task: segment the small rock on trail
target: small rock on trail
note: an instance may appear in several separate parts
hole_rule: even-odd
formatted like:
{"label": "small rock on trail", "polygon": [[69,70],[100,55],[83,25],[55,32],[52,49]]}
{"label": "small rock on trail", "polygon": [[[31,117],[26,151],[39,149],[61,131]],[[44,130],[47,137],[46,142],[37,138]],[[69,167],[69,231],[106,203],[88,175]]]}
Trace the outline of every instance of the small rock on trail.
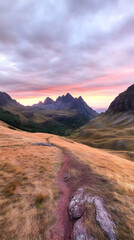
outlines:
{"label": "small rock on trail", "polygon": [[48,142],[44,143],[40,142],[35,143],[36,146],[50,146],[48,147],[54,146],[52,144]]}
{"label": "small rock on trail", "polygon": [[64,182],[68,182],[71,177],[71,174],[68,173],[64,175],[63,180]]}

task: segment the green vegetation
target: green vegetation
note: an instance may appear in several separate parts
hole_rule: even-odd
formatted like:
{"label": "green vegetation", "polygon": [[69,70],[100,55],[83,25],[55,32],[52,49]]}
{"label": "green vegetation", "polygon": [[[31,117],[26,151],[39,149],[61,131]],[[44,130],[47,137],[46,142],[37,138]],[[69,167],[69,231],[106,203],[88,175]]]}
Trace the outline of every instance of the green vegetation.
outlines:
{"label": "green vegetation", "polygon": [[[71,113],[69,116],[69,113],[65,115],[65,113],[46,112],[42,111],[38,113],[34,113],[34,112],[31,113],[27,111],[25,115],[25,112],[20,112],[18,109],[18,114],[14,114],[13,111],[11,112],[2,108],[0,108],[0,119],[8,124],[9,124],[11,129],[18,128],[25,131],[33,132],[37,132],[50,133],[63,136],[68,136],[72,134],[76,129],[82,126],[88,122],[89,118],[81,114]],[[24,116],[26,120],[24,120],[22,116]],[[35,117],[36,115],[37,119]]]}
{"label": "green vegetation", "polygon": [[20,116],[16,114],[16,115],[11,113],[11,112],[4,110],[0,107],[0,120],[1,120],[14,127],[20,128],[21,126],[21,122],[19,117]]}

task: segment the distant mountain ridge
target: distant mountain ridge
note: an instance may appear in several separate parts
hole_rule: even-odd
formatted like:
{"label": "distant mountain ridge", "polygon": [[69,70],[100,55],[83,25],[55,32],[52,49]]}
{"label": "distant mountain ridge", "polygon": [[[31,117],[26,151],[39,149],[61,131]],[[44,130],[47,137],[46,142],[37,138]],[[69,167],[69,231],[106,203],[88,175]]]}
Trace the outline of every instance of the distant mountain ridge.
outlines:
{"label": "distant mountain ridge", "polygon": [[48,97],[49,98],[46,98],[44,102],[40,102],[37,104],[35,104],[31,107],[37,107],[41,108],[45,110],[49,110],[66,111],[72,111],[74,110],[81,114],[83,114],[92,118],[99,116],[97,115],[99,114],[90,107],[87,104],[83,99],[81,96],[77,98],[74,98],[71,94],[67,93],[67,94],[57,98],[56,101],[55,101]]}

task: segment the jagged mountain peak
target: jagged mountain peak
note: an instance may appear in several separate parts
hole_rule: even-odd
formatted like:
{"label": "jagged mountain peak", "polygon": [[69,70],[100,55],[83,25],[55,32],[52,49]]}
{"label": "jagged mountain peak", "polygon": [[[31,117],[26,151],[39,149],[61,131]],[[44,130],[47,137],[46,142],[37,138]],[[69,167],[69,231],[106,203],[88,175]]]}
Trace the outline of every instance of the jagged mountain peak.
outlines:
{"label": "jagged mountain peak", "polygon": [[86,103],[82,97],[80,96],[77,98],[79,102],[84,103]]}
{"label": "jagged mountain peak", "polygon": [[65,102],[69,101],[73,101],[74,99],[74,97],[69,93],[68,93],[65,95],[59,96],[56,101],[56,102],[61,101]]}
{"label": "jagged mountain peak", "polygon": [[54,100],[49,97],[47,97],[44,102],[44,104],[50,104],[54,103]]}
{"label": "jagged mountain peak", "polygon": [[65,96],[65,97],[69,97],[73,98],[73,96],[69,93],[68,92]]}
{"label": "jagged mountain peak", "polygon": [[78,98],[79,100],[83,100],[83,99],[80,95]]}

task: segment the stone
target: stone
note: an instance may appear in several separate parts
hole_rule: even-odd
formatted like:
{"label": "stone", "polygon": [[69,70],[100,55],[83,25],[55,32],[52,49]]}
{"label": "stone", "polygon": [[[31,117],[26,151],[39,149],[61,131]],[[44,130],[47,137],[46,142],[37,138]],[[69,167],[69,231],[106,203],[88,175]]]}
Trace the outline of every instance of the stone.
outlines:
{"label": "stone", "polygon": [[71,179],[71,174],[68,173],[64,175],[66,176],[63,177],[63,181],[65,182],[69,181],[70,177]]}
{"label": "stone", "polygon": [[113,221],[112,222],[110,214],[108,214],[104,206],[104,203],[102,198],[97,196],[95,197],[94,198],[94,202],[96,210],[96,219],[99,223],[101,228],[106,232],[109,239],[112,240],[116,240],[116,236],[114,230],[115,225]]}
{"label": "stone", "polygon": [[46,143],[48,142],[44,143],[38,142],[34,145],[41,146],[49,146],[49,147],[53,145],[50,143]]}
{"label": "stone", "polygon": [[83,188],[79,188],[75,193],[72,199],[71,200],[68,208],[69,214],[71,221],[74,219],[76,219],[80,218],[83,214],[83,210],[82,206],[84,198],[84,190]]}

